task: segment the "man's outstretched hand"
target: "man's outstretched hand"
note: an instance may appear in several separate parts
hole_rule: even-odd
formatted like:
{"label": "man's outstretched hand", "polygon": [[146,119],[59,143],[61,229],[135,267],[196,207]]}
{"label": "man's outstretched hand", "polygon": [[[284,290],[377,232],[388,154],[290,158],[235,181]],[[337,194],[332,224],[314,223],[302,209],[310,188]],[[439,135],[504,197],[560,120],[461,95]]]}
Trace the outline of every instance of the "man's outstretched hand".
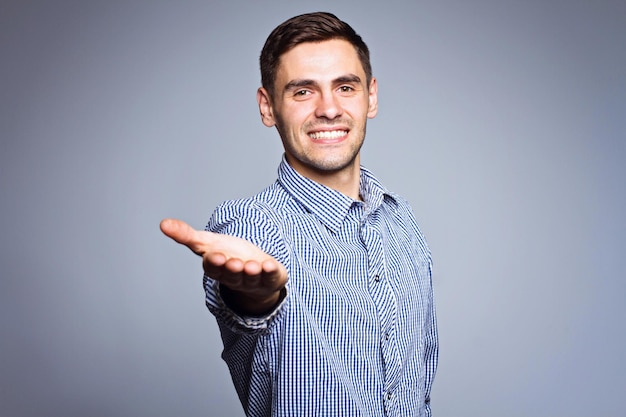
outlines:
{"label": "man's outstretched hand", "polygon": [[[271,256],[253,244],[245,240],[232,236],[196,230],[183,221],[174,219],[164,219],[160,224],[161,231],[166,235],[178,243],[186,246],[193,252],[202,257],[204,273],[222,284],[222,292],[225,299],[236,311],[246,314],[262,314],[268,312],[279,302],[281,293],[287,281],[287,272],[284,266]],[[229,290],[224,292],[224,286]]]}

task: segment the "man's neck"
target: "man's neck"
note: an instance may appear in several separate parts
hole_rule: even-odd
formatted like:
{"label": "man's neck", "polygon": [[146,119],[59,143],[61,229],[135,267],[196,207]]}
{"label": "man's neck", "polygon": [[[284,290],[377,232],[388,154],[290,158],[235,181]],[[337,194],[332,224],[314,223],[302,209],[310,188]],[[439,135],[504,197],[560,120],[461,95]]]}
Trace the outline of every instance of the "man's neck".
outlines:
{"label": "man's neck", "polygon": [[361,200],[360,193],[360,165],[357,157],[353,164],[343,169],[336,171],[324,171],[316,170],[298,165],[290,164],[298,173],[307,178],[339,192],[355,200]]}
{"label": "man's neck", "polygon": [[315,181],[342,193],[347,196],[355,200],[360,200],[360,169],[351,169],[353,170],[339,172],[328,175],[323,175],[316,178],[310,178]]}

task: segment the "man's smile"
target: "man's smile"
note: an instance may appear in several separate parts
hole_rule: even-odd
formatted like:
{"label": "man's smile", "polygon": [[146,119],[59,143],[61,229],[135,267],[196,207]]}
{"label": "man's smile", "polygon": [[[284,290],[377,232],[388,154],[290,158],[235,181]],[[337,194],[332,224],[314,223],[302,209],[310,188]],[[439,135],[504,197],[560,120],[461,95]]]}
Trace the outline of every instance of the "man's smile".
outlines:
{"label": "man's smile", "polygon": [[312,139],[318,141],[328,141],[328,140],[332,141],[346,137],[348,134],[348,130],[330,130],[326,131],[321,131],[311,132],[307,135]]}

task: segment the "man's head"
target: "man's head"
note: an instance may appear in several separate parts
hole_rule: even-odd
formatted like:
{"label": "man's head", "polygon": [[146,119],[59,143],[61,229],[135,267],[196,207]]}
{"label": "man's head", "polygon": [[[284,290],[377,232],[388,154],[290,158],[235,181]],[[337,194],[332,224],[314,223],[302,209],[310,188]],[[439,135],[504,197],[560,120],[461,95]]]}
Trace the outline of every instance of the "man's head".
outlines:
{"label": "man's head", "polygon": [[350,25],[338,19],[335,15],[325,12],[317,12],[296,16],[286,21],[274,29],[267,39],[260,55],[260,64],[262,85],[272,97],[274,93],[276,76],[281,56],[299,44],[310,42],[320,42],[333,39],[342,39],[352,44],[356,51],[366,76],[366,84],[369,85],[372,77],[372,71],[368,47]]}
{"label": "man's head", "polygon": [[[377,80],[371,74],[368,49],[359,36],[346,24],[326,12],[296,17],[279,26],[270,36],[261,56],[261,66],[266,65],[263,84],[256,93],[262,122],[269,127],[276,127],[283,143],[287,162],[297,171],[304,176],[349,195],[358,194],[360,149],[365,138],[367,118],[374,118],[377,113]],[[356,41],[361,47],[354,47]]]}

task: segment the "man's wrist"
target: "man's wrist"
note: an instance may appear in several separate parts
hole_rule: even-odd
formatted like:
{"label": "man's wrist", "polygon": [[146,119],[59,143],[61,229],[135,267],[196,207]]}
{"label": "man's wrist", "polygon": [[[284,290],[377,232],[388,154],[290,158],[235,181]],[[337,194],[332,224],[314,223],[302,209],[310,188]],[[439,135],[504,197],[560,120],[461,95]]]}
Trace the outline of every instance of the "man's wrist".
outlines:
{"label": "man's wrist", "polygon": [[249,316],[260,317],[266,315],[274,310],[286,296],[286,288],[283,287],[282,289],[264,298],[252,297],[244,293],[230,289],[226,286],[220,284],[220,291],[221,297],[225,304],[236,313],[245,316]]}

